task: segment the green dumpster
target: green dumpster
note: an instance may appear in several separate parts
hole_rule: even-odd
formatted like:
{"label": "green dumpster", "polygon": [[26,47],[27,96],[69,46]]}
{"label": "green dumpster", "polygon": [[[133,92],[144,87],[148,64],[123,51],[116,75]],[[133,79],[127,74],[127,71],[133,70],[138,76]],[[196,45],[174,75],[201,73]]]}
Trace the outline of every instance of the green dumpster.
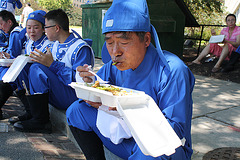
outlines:
{"label": "green dumpster", "polygon": [[102,34],[102,22],[104,15],[109,7],[110,7],[112,3],[110,2],[106,3],[102,3],[88,4],[81,5],[82,9],[82,34],[83,38],[89,38],[93,40],[93,42],[92,47],[95,53],[95,57],[97,57],[101,58],[101,51],[104,41],[104,37]]}
{"label": "green dumpster", "polygon": [[[167,50],[181,57],[182,57],[183,53],[184,35],[184,27],[186,26],[190,27],[191,26],[199,26],[199,25],[186,6],[183,0],[147,0],[151,20],[151,24],[155,27],[159,37],[161,46],[163,50]],[[86,4],[82,5],[83,21],[82,28],[83,34],[83,38],[91,38],[93,41],[93,49],[95,53],[95,56],[101,58],[101,49],[104,42],[104,36],[101,34],[102,30],[102,22],[104,14],[111,5],[111,2],[105,2],[107,3],[102,3]]]}
{"label": "green dumpster", "polygon": [[148,0],[149,12],[151,20],[152,25],[154,26],[158,34],[161,46],[163,50],[167,50],[181,57],[183,52],[184,34],[185,20],[185,16],[182,12],[181,10],[175,2],[175,0]]}

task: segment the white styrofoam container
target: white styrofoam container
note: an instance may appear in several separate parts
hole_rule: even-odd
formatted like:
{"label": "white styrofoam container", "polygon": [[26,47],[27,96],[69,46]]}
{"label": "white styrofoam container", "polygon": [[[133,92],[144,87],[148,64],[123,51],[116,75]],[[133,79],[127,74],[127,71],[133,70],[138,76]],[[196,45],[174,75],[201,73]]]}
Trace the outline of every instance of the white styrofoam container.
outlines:
{"label": "white styrofoam container", "polygon": [[157,157],[165,154],[168,156],[175,153],[175,149],[182,145],[181,141],[159,108],[153,99],[149,96],[145,94],[145,95],[142,99],[146,100],[144,103],[136,105],[131,104],[133,103],[128,103],[119,99],[118,103],[117,110],[121,117],[123,117],[124,121],[127,125],[133,137],[141,150],[145,155],[149,155],[155,157]]}
{"label": "white styrofoam container", "polygon": [[2,79],[4,83],[14,82],[18,76],[19,74],[27,63],[32,63],[31,58],[29,56],[21,55],[17,57],[12,64],[8,70],[5,74]]}
{"label": "white styrofoam container", "polygon": [[[88,100],[94,102],[101,102],[103,105],[111,107],[117,107],[117,99],[122,99],[122,101],[130,101],[136,103],[141,103],[141,98],[143,94],[145,94],[144,92],[126,88],[124,88],[116,86],[116,87],[121,88],[126,91],[129,92],[131,91],[136,94],[121,96],[115,96],[110,92],[102,90],[95,88],[90,87],[85,83],[75,82],[70,83],[72,84],[68,84],[73,88],[74,88],[78,98],[85,99],[83,100]],[[109,84],[101,84],[101,86],[109,86]]]}
{"label": "white styrofoam container", "polygon": [[11,65],[14,61],[14,59],[0,59],[0,66],[7,66]]}
{"label": "white styrofoam container", "polygon": [[[118,87],[123,89],[127,91],[132,91],[139,94],[128,95],[124,96],[115,96],[110,92],[105,91],[87,86],[85,83],[71,82],[70,86],[74,88],[76,92],[78,98],[95,102],[100,102],[104,105],[112,107],[117,107],[117,111],[124,120],[130,130],[133,137],[141,150],[145,155],[149,155],[155,157],[163,155],[170,155],[175,153],[175,149],[182,145],[181,141],[157,105],[154,100],[143,92],[130,89],[126,88]],[[106,86],[109,84],[101,84]]]}

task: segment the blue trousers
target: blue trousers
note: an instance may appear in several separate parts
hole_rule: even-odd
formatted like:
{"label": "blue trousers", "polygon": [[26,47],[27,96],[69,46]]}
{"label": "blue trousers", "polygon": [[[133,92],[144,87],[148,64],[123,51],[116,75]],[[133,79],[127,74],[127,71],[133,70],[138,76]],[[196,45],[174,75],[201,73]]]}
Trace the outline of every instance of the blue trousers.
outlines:
{"label": "blue trousers", "polygon": [[52,72],[49,68],[43,65],[38,63],[34,63],[30,68],[29,73],[29,80],[30,94],[39,93],[49,93],[49,103],[55,107],[57,108],[66,110],[73,102],[77,100],[76,93],[75,95],[75,90],[61,81],[60,80],[56,74]]}
{"label": "blue trousers", "polygon": [[133,138],[123,140],[123,142],[117,145],[113,144],[110,139],[103,136],[100,132],[96,126],[97,113],[97,109],[93,108],[83,101],[82,101],[77,100],[68,108],[66,114],[68,122],[69,125],[85,131],[93,131],[96,133],[103,143],[105,147],[107,147],[111,152],[120,157],[124,159],[133,160],[169,160],[167,159],[176,160],[187,160],[184,150],[182,147],[180,147],[176,149],[176,153],[170,156],[169,157],[164,155],[156,158],[149,156],[147,156],[143,154]]}
{"label": "blue trousers", "polygon": [[[19,91],[20,90],[24,89],[23,84],[22,80],[23,81],[24,81],[26,85],[27,88],[29,88],[28,77],[29,69],[31,65],[31,63],[28,63],[22,70],[19,74],[15,81],[10,83],[10,86],[11,84],[13,90],[17,89],[17,87]],[[8,71],[9,67],[0,67],[0,79],[1,81],[3,77],[7,71]]]}

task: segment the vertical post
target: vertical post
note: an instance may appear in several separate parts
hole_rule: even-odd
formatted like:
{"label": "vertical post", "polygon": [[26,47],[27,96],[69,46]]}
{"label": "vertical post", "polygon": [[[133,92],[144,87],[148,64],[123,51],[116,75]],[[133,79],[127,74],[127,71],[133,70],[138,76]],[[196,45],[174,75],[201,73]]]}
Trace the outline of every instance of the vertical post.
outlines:
{"label": "vertical post", "polygon": [[202,37],[204,28],[204,25],[199,25],[202,26],[201,34],[200,39],[200,43],[199,44],[197,56],[199,55],[201,44]]}

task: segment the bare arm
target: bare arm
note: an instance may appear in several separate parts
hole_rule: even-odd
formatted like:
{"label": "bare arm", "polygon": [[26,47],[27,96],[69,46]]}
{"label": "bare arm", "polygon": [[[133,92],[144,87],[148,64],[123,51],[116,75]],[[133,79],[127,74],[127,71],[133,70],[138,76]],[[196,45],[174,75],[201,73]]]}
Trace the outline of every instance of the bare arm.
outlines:
{"label": "bare arm", "polygon": [[237,48],[238,46],[239,48],[240,42],[240,35],[238,35],[236,39],[236,42],[224,40],[224,43],[229,43],[233,45],[233,46]]}

